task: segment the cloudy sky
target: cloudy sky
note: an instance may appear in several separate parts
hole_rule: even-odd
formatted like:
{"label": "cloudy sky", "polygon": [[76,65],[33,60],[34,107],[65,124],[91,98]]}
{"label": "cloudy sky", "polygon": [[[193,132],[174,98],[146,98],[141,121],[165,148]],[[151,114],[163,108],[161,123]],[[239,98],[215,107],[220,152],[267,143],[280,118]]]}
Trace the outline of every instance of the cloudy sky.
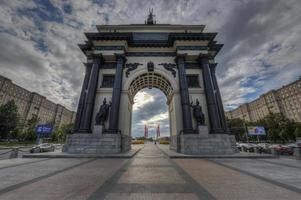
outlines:
{"label": "cloudy sky", "polygon": [[[217,73],[226,111],[243,103],[254,99],[266,91],[280,87],[298,78],[301,74],[301,50],[301,0],[295,0],[160,0],[38,0],[34,1],[26,0],[2,0],[0,4],[0,74],[10,78],[16,83],[30,90],[43,94],[49,99],[62,104],[75,111],[77,105],[84,69],[82,63],[86,59],[77,46],[85,40],[83,31],[95,31],[95,24],[116,24],[143,23],[149,8],[153,8],[158,23],[182,24],[207,24],[206,31],[218,32],[218,42],[226,44],[216,59],[219,64]],[[162,93],[155,90],[145,90],[138,94],[133,121],[134,127],[142,123],[161,123],[161,127],[167,127],[168,118],[165,111],[166,107],[165,103],[158,108],[152,100],[162,96]],[[139,104],[139,99],[148,99],[148,101]]]}

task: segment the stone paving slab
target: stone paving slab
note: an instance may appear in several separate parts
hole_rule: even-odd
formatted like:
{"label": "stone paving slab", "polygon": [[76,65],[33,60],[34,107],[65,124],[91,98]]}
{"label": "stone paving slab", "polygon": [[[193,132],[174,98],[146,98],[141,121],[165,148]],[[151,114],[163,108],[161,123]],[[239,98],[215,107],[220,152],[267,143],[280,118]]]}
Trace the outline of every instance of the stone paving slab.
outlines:
{"label": "stone paving slab", "polygon": [[278,159],[264,159],[260,160],[265,162],[277,164],[290,167],[294,167],[299,168],[301,169],[301,160],[297,160],[293,158],[287,158],[281,157]]}
{"label": "stone paving slab", "polygon": [[287,164],[284,162],[287,160],[282,160],[281,158],[274,161],[274,159],[271,163],[269,159],[267,163],[265,160],[233,159],[218,159],[212,160],[217,163],[235,170],[239,170],[240,172],[245,173],[264,180],[269,181],[275,184],[280,185],[289,189],[297,191],[301,194],[301,167],[296,167],[301,161],[295,160],[290,160],[290,164],[294,161],[295,165]]}
{"label": "stone paving slab", "polygon": [[9,159],[1,160],[0,165],[0,170],[3,169],[15,166],[20,166],[32,163],[39,162],[47,159],[30,158],[26,159],[16,158],[14,159]]}
{"label": "stone paving slab", "polygon": [[135,158],[129,160],[127,164],[118,171],[112,178],[107,181],[107,184],[99,188],[88,198],[89,200],[100,199],[214,199],[211,194],[206,191],[181,169],[176,165],[162,152],[152,144],[146,144],[145,148],[143,148]]}
{"label": "stone paving slab", "polygon": [[18,188],[12,192],[6,193],[0,196],[0,200],[21,199],[32,199],[43,200],[62,199],[83,200],[88,198],[91,193],[99,187],[104,184],[107,179],[109,178],[124,164],[125,160],[123,159],[97,159],[88,163],[56,175],[50,177],[45,179],[40,180],[31,184],[25,185],[22,187]]}
{"label": "stone paving slab", "polygon": [[139,183],[141,184],[148,183],[159,184],[157,183],[164,184],[170,184],[175,183],[184,184],[185,182],[174,168],[170,167],[166,167],[154,168],[150,169],[145,167],[132,167],[126,171],[121,177],[118,182],[119,183]]}
{"label": "stone paving slab", "polygon": [[157,147],[160,149],[170,158],[176,159],[177,158],[201,158],[205,159],[216,158],[223,158],[221,159],[227,158],[246,159],[244,158],[252,159],[256,159],[263,158],[261,159],[268,158],[276,158],[275,156],[268,154],[259,154],[243,152],[236,153],[232,154],[222,155],[188,155],[180,153],[178,153],[174,151],[169,149],[169,145],[162,145],[158,144]]}
{"label": "stone paving slab", "polygon": [[282,199],[301,199],[301,190],[299,186],[300,178],[299,174],[300,168],[300,161],[285,159],[239,159],[221,158],[217,159],[185,158],[171,159],[157,146],[151,143],[146,145],[138,154],[130,159],[126,158],[59,158],[31,159],[31,158],[0,161],[0,198],[5,200],[12,199],[17,200],[21,199],[46,200],[55,199],[73,200],[120,199],[173,199],[232,199],[271,199],[275,200]]}
{"label": "stone paving slab", "polygon": [[174,194],[166,193],[158,193],[160,194],[152,193],[117,193],[119,194],[114,193],[110,193],[106,198],[106,200],[121,200],[119,199],[126,200],[185,200],[199,200],[199,198],[194,194],[172,193]]}
{"label": "stone paving slab", "polygon": [[[255,177],[241,173],[238,171],[227,168],[207,160],[201,159],[189,159],[189,163],[186,159],[176,159],[175,162],[180,165],[183,169],[216,198],[219,199],[226,199],[233,200],[237,199],[252,200],[256,199],[267,200],[289,199],[291,200],[296,199],[300,199],[301,194],[294,191],[292,191],[269,182],[258,179]],[[251,160],[252,162],[255,160]]]}
{"label": "stone paving slab", "polygon": [[17,187],[21,186],[25,183],[31,183],[34,179],[45,176],[71,167],[85,162],[89,160],[87,159],[48,159],[50,160],[45,160],[40,162],[32,163],[31,163],[27,165],[12,167],[1,170],[0,177],[1,182],[0,187],[0,194],[14,189]]}

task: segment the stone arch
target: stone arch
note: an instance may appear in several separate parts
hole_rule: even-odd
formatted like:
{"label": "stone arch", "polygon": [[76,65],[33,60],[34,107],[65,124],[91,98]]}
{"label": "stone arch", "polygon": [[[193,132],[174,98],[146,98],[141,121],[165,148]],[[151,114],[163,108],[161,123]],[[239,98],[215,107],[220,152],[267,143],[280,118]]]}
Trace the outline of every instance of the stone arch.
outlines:
{"label": "stone arch", "polygon": [[128,87],[128,96],[130,100],[130,102],[134,102],[133,101],[134,96],[142,89],[145,88],[155,88],[160,89],[166,96],[168,101],[172,96],[174,91],[174,90],[170,82],[162,75],[157,73],[151,72],[146,72],[148,73],[144,73],[137,76],[132,80]]}
{"label": "stone arch", "polygon": [[[153,73],[160,75],[166,79],[169,82],[173,89],[174,94],[175,93],[179,91],[178,79],[177,78],[179,77],[174,77],[163,69],[160,68],[162,67],[155,67],[155,69]],[[141,66],[139,70],[139,68],[133,72],[131,72],[130,76],[127,78],[123,87],[124,90],[128,90],[130,85],[135,79],[137,77],[143,74],[148,73],[147,68],[143,66]]]}

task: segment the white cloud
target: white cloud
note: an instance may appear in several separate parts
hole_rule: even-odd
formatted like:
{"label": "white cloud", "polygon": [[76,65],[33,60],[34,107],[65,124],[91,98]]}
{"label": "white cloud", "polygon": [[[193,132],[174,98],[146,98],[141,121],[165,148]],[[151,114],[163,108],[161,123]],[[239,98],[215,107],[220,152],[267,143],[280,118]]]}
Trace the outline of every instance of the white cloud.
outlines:
{"label": "white cloud", "polygon": [[153,96],[150,94],[144,91],[140,91],[142,92],[139,92],[135,95],[134,100],[133,110],[136,111],[141,109],[144,105],[149,103],[154,102],[154,96]]}
{"label": "white cloud", "polygon": [[[207,31],[219,32],[218,41],[226,44],[217,58],[219,65],[217,71],[218,79],[224,102],[232,107],[250,100],[261,93],[288,83],[301,75],[300,63],[301,37],[301,2],[297,0],[278,1],[268,0],[264,1],[256,0],[252,1],[248,0],[243,1],[231,0],[220,1],[216,0],[189,0],[185,1],[177,0],[168,1],[150,0],[126,0],[122,1],[112,0],[105,0],[96,4],[91,1],[71,0],[51,0],[52,4],[57,8],[63,23],[42,19],[33,9],[40,10],[47,16],[51,16],[51,12],[44,6],[39,5],[36,1],[18,0],[20,1],[0,1],[0,32],[1,48],[6,50],[0,52],[0,64],[1,74],[7,76],[20,85],[44,95],[53,101],[63,104],[75,111],[84,74],[84,67],[82,63],[86,59],[77,46],[85,40],[84,31],[95,31],[95,24],[120,24],[143,23],[149,8],[154,8],[157,23],[182,24],[207,24]],[[141,93],[134,105],[134,111],[142,110],[143,107],[154,101],[154,94]],[[49,51],[43,51],[33,39],[41,39]],[[63,6],[70,5],[71,13],[65,12]],[[30,8],[32,15],[25,15]],[[255,93],[252,98],[244,95]]]}

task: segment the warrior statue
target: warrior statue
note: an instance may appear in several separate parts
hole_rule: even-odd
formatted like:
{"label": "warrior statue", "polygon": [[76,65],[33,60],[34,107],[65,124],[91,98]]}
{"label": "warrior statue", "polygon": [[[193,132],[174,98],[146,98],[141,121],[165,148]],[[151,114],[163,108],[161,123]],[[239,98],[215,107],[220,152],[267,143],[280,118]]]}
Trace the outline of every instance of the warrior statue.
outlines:
{"label": "warrior statue", "polygon": [[111,101],[108,105],[106,102],[106,98],[104,98],[103,103],[100,107],[99,111],[96,116],[95,121],[95,125],[104,125],[104,122],[107,121],[108,116],[110,107],[111,107]]}
{"label": "warrior statue", "polygon": [[193,115],[194,117],[197,122],[197,126],[202,125],[206,124],[205,123],[205,117],[202,111],[202,107],[199,104],[199,102],[197,98],[196,100],[196,105],[193,105],[193,102],[191,102],[191,106],[193,109]]}
{"label": "warrior statue", "polygon": [[146,23],[145,21],[145,24],[152,25],[156,23],[154,20],[155,15],[153,15],[153,9],[151,9],[150,8],[149,13]]}

